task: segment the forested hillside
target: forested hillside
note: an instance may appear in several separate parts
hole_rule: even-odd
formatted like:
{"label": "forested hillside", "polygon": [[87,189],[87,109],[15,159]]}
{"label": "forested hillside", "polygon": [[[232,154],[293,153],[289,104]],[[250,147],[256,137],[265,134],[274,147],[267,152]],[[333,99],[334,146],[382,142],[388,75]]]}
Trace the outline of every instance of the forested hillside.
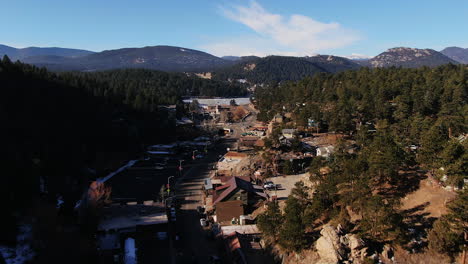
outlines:
{"label": "forested hillside", "polygon": [[[420,146],[418,158],[423,164],[430,168],[440,168],[440,160],[438,156],[443,150],[448,140],[468,132],[468,114],[468,71],[465,66],[446,65],[436,68],[405,69],[401,68],[375,69],[364,68],[357,71],[349,71],[333,75],[329,74],[321,74],[296,82],[292,82],[272,87],[259,87],[255,94],[257,106],[261,112],[258,117],[263,120],[269,120],[277,113],[284,111],[293,112],[295,122],[299,125],[305,126],[309,118],[317,121],[324,130],[355,134],[359,128],[368,124],[376,125],[378,121],[385,120],[392,135],[401,147],[407,147],[411,145]],[[458,177],[454,181],[459,182],[462,178]]]}
{"label": "forested hillside", "polygon": [[13,63],[6,56],[0,62],[0,86],[2,93],[0,100],[0,121],[4,129],[0,138],[2,147],[2,184],[0,184],[0,202],[8,224],[1,227],[2,239],[13,240],[17,221],[16,216],[26,208],[31,208],[39,194],[54,204],[60,194],[63,199],[66,211],[71,212],[75,203],[91,180],[108,172],[110,164],[134,158],[148,144],[175,140],[175,120],[168,119],[167,112],[158,110],[158,104],[178,104],[177,115],[182,115],[185,111],[181,103],[181,96],[190,95],[245,95],[245,89],[224,83],[187,77],[183,74],[174,74],[145,70],[124,70],[90,73],[51,73],[43,69],[17,62]]}
{"label": "forested hillside", "polygon": [[245,59],[240,63],[234,65],[223,69],[216,70],[213,78],[218,80],[239,79],[245,79],[252,83],[261,84],[259,83],[279,82],[287,80],[300,80],[308,76],[312,76],[316,73],[327,72],[325,69],[303,58],[293,57],[273,56],[269,56],[264,58],[259,58]]}
{"label": "forested hillside", "polygon": [[142,69],[123,69],[118,70],[88,73],[77,72],[65,73],[60,74],[61,78],[70,83],[82,84],[95,95],[114,98],[119,102],[132,106],[138,109],[143,109],[153,111],[159,104],[175,104],[180,101],[180,97],[185,96],[246,96],[247,90],[239,84],[232,84],[228,82],[209,80],[196,77],[189,77],[182,73],[169,73],[158,71]]}
{"label": "forested hillside", "polygon": [[[468,119],[468,72],[465,66],[447,65],[434,68],[405,69],[399,68],[375,69],[366,68],[335,74],[319,74],[298,82],[291,82],[271,87],[258,87],[255,94],[260,119],[268,121],[277,113],[292,113],[290,122],[296,126],[307,126],[308,118],[318,122],[320,131],[346,133],[354,142],[354,152],[349,152],[349,146],[342,140],[337,144],[335,153],[330,159],[314,158],[310,167],[310,181],[314,183],[313,197],[310,188],[298,183],[288,199],[283,214],[275,204],[271,204],[267,212],[258,218],[259,228],[273,241],[289,251],[298,251],[312,246],[317,238],[315,231],[325,224],[340,225],[345,232],[356,234],[372,247],[380,247],[385,244],[404,247],[416,252],[429,248],[454,257],[463,250],[463,234],[467,232],[466,190],[460,190],[456,199],[448,205],[448,214],[438,220],[422,217],[416,220],[413,212],[401,210],[400,205],[403,197],[419,188],[419,182],[426,174],[450,186],[461,187],[468,178],[468,142],[466,138]],[[273,224],[282,222],[279,227]],[[415,239],[422,242],[416,245]]]}

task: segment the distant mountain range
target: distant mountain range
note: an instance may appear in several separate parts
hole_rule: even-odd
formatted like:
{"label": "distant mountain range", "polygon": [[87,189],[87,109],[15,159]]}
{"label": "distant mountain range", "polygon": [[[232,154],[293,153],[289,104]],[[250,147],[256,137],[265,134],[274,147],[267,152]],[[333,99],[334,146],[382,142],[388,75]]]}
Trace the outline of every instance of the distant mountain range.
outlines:
{"label": "distant mountain range", "polygon": [[54,56],[70,58],[76,58],[92,54],[95,52],[85,50],[75,49],[61,48],[53,47],[47,48],[31,47],[19,49],[4,45],[0,45],[0,56],[7,55],[10,59],[15,61],[18,60],[23,60],[27,58],[39,56],[39,57],[48,56]]}
{"label": "distant mountain range", "polygon": [[424,66],[433,67],[441,65],[450,63],[454,64],[458,64],[458,62],[448,57],[441,53],[431,49],[421,49],[401,47],[397,47],[388,50],[382,53],[367,61],[361,61],[361,65],[365,66],[376,67],[388,67],[393,66],[409,68],[415,68]]}
{"label": "distant mountain range", "polygon": [[278,82],[290,80],[299,80],[317,73],[326,72],[333,73],[353,69],[359,69],[360,65],[348,59],[329,55],[316,55],[318,56],[305,57],[268,56],[263,58],[253,56],[245,57],[239,57],[234,65],[222,68],[214,71],[213,78],[220,80],[237,80],[241,81],[246,80],[252,83]]}
{"label": "distant mountain range", "polygon": [[138,48],[126,48],[114,50],[108,50],[96,53],[89,51],[69,49],[53,48],[32,48],[18,49],[2,45],[0,48],[0,56],[7,55],[13,60],[19,60],[23,62],[45,67],[55,71],[67,71],[71,70],[80,71],[96,71],[125,68],[144,68],[165,71],[174,71],[178,72],[189,71],[209,71],[224,66],[230,65],[234,62],[211,55],[207,53],[191,49],[168,46],[158,46]]}
{"label": "distant mountain range", "polygon": [[[381,67],[398,66],[410,68],[424,66],[432,67],[448,63],[468,63],[468,49],[449,47],[440,52],[429,49],[420,49],[400,47],[390,49],[368,60],[355,60],[329,55],[320,55],[308,57],[298,57],[270,56],[262,58],[254,56],[247,56],[243,57],[233,56],[218,57],[201,51],[186,48],[169,46],[152,46],[140,48],[127,48],[97,52],[76,49],[54,48],[41,48],[33,47],[21,49],[0,45],[0,56],[7,55],[13,60],[19,60],[23,62],[45,67],[54,71],[97,71],[124,68],[144,68],[164,71],[181,72],[215,72],[218,77],[222,76],[239,79],[250,77],[260,74],[265,77],[271,76],[265,79],[292,80],[318,72],[337,72],[352,69],[356,69],[363,66],[372,67]],[[249,71],[249,67],[255,67]]]}
{"label": "distant mountain range", "polygon": [[441,53],[454,60],[460,63],[464,64],[468,64],[468,48],[452,47],[447,47],[441,51]]}

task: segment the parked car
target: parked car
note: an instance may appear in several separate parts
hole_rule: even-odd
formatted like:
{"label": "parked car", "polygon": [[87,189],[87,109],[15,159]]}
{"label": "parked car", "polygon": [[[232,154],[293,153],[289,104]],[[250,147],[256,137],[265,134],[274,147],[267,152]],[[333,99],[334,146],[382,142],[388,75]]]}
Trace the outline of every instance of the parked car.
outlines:
{"label": "parked car", "polygon": [[264,183],[263,187],[266,189],[273,189],[277,186],[273,183],[274,182],[268,181]]}
{"label": "parked car", "polygon": [[204,227],[208,226],[207,220],[205,218],[201,218],[200,220],[200,224],[203,228]]}

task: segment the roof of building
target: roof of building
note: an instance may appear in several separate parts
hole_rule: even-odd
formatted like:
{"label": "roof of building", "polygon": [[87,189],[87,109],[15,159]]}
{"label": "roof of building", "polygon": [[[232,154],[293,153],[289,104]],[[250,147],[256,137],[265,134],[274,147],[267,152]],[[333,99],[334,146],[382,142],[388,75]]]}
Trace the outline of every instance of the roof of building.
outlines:
{"label": "roof of building", "polygon": [[259,139],[255,142],[254,146],[259,147],[264,147],[265,145],[265,144],[264,140],[260,139]]}
{"label": "roof of building", "polygon": [[206,178],[204,181],[204,186],[205,190],[209,190],[213,189],[213,185],[211,179],[212,178]]}
{"label": "roof of building", "polygon": [[166,213],[164,207],[157,205],[148,205],[137,204],[133,205],[127,205],[123,206],[117,205],[113,205],[107,208],[104,208],[104,217],[98,227],[98,230],[109,230],[114,229],[116,230],[128,228],[132,228],[138,226],[159,224],[163,224],[168,222],[167,214]]}
{"label": "roof of building", "polygon": [[257,136],[244,136],[240,138],[240,141],[256,141],[260,138]]}
{"label": "roof of building", "polygon": [[176,120],[176,125],[188,125],[193,124],[193,121],[186,117],[182,117],[181,119]]}
{"label": "roof of building", "polygon": [[177,144],[176,143],[173,143],[169,144],[158,144],[149,146],[148,149],[171,149],[177,147]]}
{"label": "roof of building", "polygon": [[226,158],[243,158],[247,157],[247,154],[238,152],[230,151],[228,152],[223,156]]}
{"label": "roof of building", "polygon": [[201,104],[210,105],[208,106],[215,105],[229,105],[231,100],[235,99],[236,103],[236,104],[240,105],[249,104],[250,102],[250,98],[248,97],[243,97],[239,98],[197,98],[183,99],[184,103],[190,103],[194,100],[196,100]]}
{"label": "roof of building", "polygon": [[[232,233],[224,236],[224,240],[226,243],[227,248],[232,252],[238,250],[242,248],[240,241],[236,232],[234,232]],[[242,258],[245,260],[245,257]],[[243,253],[241,253],[242,255],[243,257]],[[246,261],[243,262],[246,263]]]}
{"label": "roof of building", "polygon": [[239,200],[235,200],[233,201],[219,202],[216,206],[216,216],[217,222],[222,223],[220,222],[231,221],[232,217],[238,218],[245,213],[244,212],[243,202]]}
{"label": "roof of building", "polygon": [[242,234],[257,234],[261,233],[258,228],[257,225],[253,224],[255,225],[237,225],[221,226],[221,230],[224,235],[228,235],[232,234],[236,232]]}
{"label": "roof of building", "polygon": [[296,129],[282,129],[282,133],[285,134],[285,133],[288,134],[292,134],[296,132]]}
{"label": "roof of building", "polygon": [[[211,179],[216,181],[211,181],[214,182],[215,184],[219,182],[221,182],[219,183],[224,184],[226,183],[234,177],[234,176],[231,176],[225,174],[222,176],[216,176]],[[250,177],[248,176],[235,176],[243,180],[250,182]],[[217,188],[225,189],[223,188],[227,188],[227,185],[223,185],[224,186],[219,186],[215,189],[220,190]]]}
{"label": "roof of building", "polygon": [[233,177],[223,186],[218,187],[217,190],[224,190],[223,192],[215,197],[215,201],[212,203],[215,205],[220,202],[222,201],[229,195],[233,192],[238,189],[241,189],[245,191],[253,193],[266,199],[268,199],[268,195],[264,193],[261,187],[253,185],[253,184],[238,177]]}

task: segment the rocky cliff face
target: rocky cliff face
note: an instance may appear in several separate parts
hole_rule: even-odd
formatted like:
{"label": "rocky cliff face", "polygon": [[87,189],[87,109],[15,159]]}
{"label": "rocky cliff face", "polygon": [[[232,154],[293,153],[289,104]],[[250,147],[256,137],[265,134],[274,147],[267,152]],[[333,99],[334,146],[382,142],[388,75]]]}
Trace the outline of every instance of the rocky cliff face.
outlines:
{"label": "rocky cliff face", "polygon": [[327,264],[350,263],[362,263],[367,256],[367,248],[365,245],[364,241],[354,234],[344,234],[340,227],[335,228],[327,223],[320,232],[321,236],[316,243],[316,248],[317,252],[320,257],[319,264]]}
{"label": "rocky cliff face", "polygon": [[373,67],[384,67],[397,66],[412,68],[424,66],[433,67],[449,63],[457,64],[458,62],[455,61],[446,56],[441,53],[431,49],[421,49],[401,47],[397,47],[388,50],[369,60],[369,64]]}

